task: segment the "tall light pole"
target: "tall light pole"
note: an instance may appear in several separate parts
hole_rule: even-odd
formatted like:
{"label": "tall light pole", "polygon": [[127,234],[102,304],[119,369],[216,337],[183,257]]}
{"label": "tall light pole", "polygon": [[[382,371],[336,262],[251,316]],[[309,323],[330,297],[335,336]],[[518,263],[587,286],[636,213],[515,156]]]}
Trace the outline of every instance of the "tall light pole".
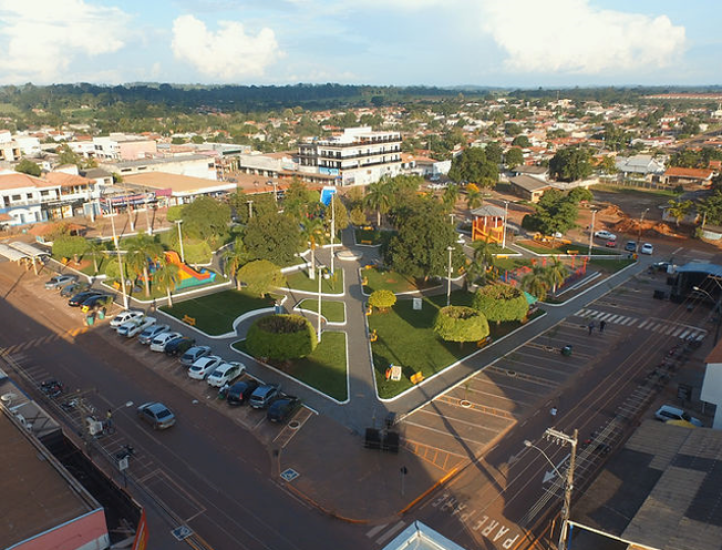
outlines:
{"label": "tall light pole", "polygon": [[278,202],[277,187],[278,184],[277,183],[275,180],[271,180],[274,190],[274,199],[276,203]]}
{"label": "tall light pole", "polygon": [[566,473],[566,477],[562,475],[552,462],[544,451],[529,441],[524,441],[525,446],[538,450],[552,467],[554,472],[565,482],[564,502],[561,512],[561,518],[562,522],[558,544],[558,550],[565,550],[567,542],[567,537],[568,523],[570,515],[571,499],[573,488],[574,476],[578,438],[578,429],[574,430],[573,436],[569,436],[563,432],[549,427],[545,432],[546,438],[554,440],[558,444],[570,444],[571,448],[569,467]]}
{"label": "tall light pole", "polygon": [[448,256],[448,261],[447,284],[447,296],[446,305],[448,306],[450,305],[451,287],[452,263],[452,253],[455,247],[451,246],[447,246]]}
{"label": "tall light pole", "polygon": [[124,309],[128,310],[128,300],[126,288],[125,275],[123,268],[123,264],[117,236],[114,221],[115,213],[110,213],[112,229],[113,237],[113,241],[115,245],[116,253],[118,259],[119,269],[119,275],[121,280],[121,284],[123,300],[123,305]]}
{"label": "tall light pole", "polygon": [[[713,348],[716,346],[719,340],[720,330],[720,326],[722,323],[722,293],[721,291],[719,297],[717,300],[707,291],[697,286],[692,286],[693,290],[699,292],[704,293],[709,299],[715,303],[715,308],[714,306],[713,312],[715,316],[715,324],[716,326],[714,339],[713,344]],[[719,283],[716,279],[712,279],[719,284]]]}
{"label": "tall light pole", "polygon": [[183,220],[175,220],[176,226],[177,224],[178,233],[181,258],[182,263],[185,263],[184,252],[183,241],[182,234],[181,225],[183,222]]}
{"label": "tall light pole", "polygon": [[504,208],[503,230],[502,248],[502,252],[503,254],[506,244],[507,223],[508,207],[508,201],[504,201],[505,209]]}
{"label": "tall light pole", "polygon": [[641,214],[638,229],[637,243],[636,248],[638,253],[641,239],[642,225],[644,218],[644,217],[649,210],[649,208],[646,208]]}
{"label": "tall light pole", "polygon": [[334,194],[332,194],[330,199],[332,216],[331,219],[331,246],[330,253],[331,257],[330,264],[330,268],[331,276],[335,275],[334,274],[334,253],[333,249],[335,233],[335,215]]}
{"label": "tall light pole", "polygon": [[322,275],[323,265],[318,265],[317,270],[318,268],[318,305],[317,338],[317,342],[320,343],[321,342],[322,322],[322,315],[321,311],[322,305]]}
{"label": "tall light pole", "polygon": [[592,210],[592,218],[590,227],[589,242],[588,255],[591,260],[592,249],[593,245],[594,229],[596,210]]}
{"label": "tall light pole", "polygon": [[249,221],[252,217],[253,213],[252,203],[253,205],[253,200],[249,200],[247,201],[246,201],[249,206]]}
{"label": "tall light pole", "polygon": [[144,199],[145,207],[144,211],[145,209],[146,228],[146,232],[148,235],[152,235],[153,231],[151,226],[150,223],[148,211],[148,193],[146,189],[145,194],[145,201]]}

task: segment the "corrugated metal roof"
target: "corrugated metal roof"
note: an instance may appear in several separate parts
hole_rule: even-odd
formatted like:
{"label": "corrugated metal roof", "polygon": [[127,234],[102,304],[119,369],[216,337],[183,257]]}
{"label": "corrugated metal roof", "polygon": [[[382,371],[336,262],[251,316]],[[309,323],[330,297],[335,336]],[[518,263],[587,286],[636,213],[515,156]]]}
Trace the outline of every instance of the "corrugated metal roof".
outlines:
{"label": "corrugated metal roof", "polygon": [[29,256],[4,244],[0,244],[0,255],[5,256],[8,260],[13,261],[18,261]]}
{"label": "corrugated metal roof", "polygon": [[29,244],[21,242],[12,242],[9,246],[23,253],[28,256],[35,257],[46,255],[51,255],[48,251],[41,249]]}

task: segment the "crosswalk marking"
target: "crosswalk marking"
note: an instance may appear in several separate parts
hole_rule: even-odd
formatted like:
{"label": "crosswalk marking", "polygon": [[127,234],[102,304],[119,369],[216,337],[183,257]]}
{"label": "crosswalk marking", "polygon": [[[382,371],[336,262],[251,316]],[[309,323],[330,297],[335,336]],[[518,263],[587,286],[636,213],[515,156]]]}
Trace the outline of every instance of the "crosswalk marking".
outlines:
{"label": "crosswalk marking", "polygon": [[642,319],[634,317],[586,308],[582,308],[574,315],[590,320],[603,321],[607,324],[614,324],[627,327],[631,327],[635,326],[640,329],[644,329],[662,335],[683,339],[691,339],[699,341],[703,340],[707,333],[706,330],[698,327],[676,323],[672,321],[663,321],[652,318]]}
{"label": "crosswalk marking", "polygon": [[385,523],[385,524],[378,525],[367,532],[366,535],[368,538],[372,538],[378,533],[385,528],[388,524],[389,523]]}
{"label": "crosswalk marking", "polygon": [[382,544],[403,528],[405,525],[405,521],[399,521],[399,522],[389,529],[389,530],[376,540],[376,544]]}

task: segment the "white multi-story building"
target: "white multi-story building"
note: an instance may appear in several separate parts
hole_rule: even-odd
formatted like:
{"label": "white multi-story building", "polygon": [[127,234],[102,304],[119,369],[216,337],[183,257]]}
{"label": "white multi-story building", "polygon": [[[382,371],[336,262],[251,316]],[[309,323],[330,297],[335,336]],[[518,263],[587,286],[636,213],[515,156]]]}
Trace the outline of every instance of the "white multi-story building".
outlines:
{"label": "white multi-story building", "polygon": [[0,216],[3,224],[12,226],[40,222],[48,219],[48,205],[59,202],[61,198],[61,186],[26,174],[12,171],[0,172]]}
{"label": "white multi-story building", "polygon": [[303,167],[315,167],[320,174],[335,176],[337,185],[365,185],[378,181],[384,176],[396,177],[401,171],[401,134],[397,132],[374,131],[369,127],[348,128],[341,135],[326,139],[319,139],[309,143],[299,144],[299,158],[300,170],[303,171]]}

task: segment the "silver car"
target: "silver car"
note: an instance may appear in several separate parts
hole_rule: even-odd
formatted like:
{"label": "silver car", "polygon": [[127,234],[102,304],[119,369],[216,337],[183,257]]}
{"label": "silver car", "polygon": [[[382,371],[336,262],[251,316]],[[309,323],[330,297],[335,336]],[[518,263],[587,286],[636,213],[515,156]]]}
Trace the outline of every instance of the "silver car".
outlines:
{"label": "silver car", "polygon": [[154,325],[147,328],[139,335],[138,340],[141,344],[146,345],[150,344],[153,339],[158,335],[162,333],[167,332],[171,329],[169,325]]}
{"label": "silver car", "polygon": [[186,351],[181,358],[180,361],[182,365],[189,367],[195,363],[199,359],[210,354],[211,350],[210,346],[193,346]]}
{"label": "silver car", "polygon": [[77,281],[77,275],[58,274],[50,279],[45,284],[45,289],[52,289],[59,288],[67,284]]}

